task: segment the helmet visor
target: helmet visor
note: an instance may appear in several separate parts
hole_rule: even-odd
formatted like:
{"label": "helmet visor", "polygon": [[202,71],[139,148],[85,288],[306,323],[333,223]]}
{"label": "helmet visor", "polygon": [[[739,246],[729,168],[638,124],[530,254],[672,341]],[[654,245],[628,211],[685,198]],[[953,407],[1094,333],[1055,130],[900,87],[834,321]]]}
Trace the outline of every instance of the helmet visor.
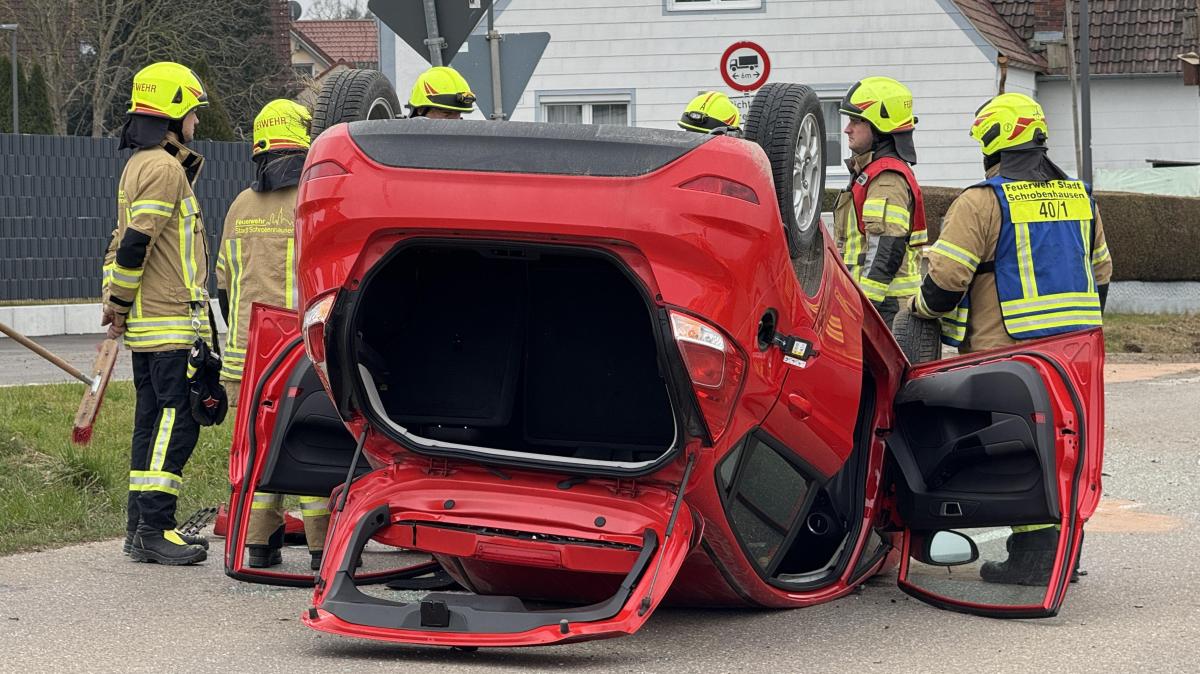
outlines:
{"label": "helmet visor", "polygon": [[471,111],[476,100],[475,94],[468,92],[460,92],[458,93],[434,94],[429,96],[429,100],[432,105],[443,108],[467,112]]}

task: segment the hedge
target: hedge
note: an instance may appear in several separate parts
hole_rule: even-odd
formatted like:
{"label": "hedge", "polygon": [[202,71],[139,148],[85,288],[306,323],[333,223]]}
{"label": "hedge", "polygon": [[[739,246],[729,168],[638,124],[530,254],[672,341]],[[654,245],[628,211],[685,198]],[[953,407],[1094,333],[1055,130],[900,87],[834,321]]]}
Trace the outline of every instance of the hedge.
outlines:
{"label": "hedge", "polygon": [[[1117,192],[1097,192],[1095,196],[1102,214],[1107,242],[1114,259],[1114,280],[1167,281],[1200,281],[1200,198],[1151,195]],[[927,222],[932,239],[936,237],[946,210],[961,190],[957,188],[929,186],[923,188]],[[825,210],[831,210],[839,190],[827,189],[823,206]]]}

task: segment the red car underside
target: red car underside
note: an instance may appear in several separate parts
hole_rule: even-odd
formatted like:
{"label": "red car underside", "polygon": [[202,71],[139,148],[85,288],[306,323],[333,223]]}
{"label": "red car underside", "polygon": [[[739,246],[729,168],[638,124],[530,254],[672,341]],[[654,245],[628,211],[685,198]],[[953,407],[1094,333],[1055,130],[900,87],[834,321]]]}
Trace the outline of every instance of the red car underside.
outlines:
{"label": "red car underside", "polygon": [[[885,472],[887,431],[899,427],[892,404],[905,379],[907,363],[891,335],[850,280],[826,236],[803,270],[788,257],[766,157],[747,141],[638,130],[617,139],[557,131],[499,136],[485,125],[430,123],[417,132],[397,121],[335,126],[320,136],[310,153],[297,211],[297,257],[308,360],[302,351],[296,314],[256,306],[246,375],[257,391],[239,410],[230,476],[235,488],[234,521],[256,488],[329,490],[346,478],[331,467],[302,479],[282,480],[272,437],[283,437],[293,411],[321,380],[351,435],[367,461],[336,508],[306,625],[333,633],[399,642],[467,646],[537,645],[633,633],[664,600],[681,605],[799,607],[840,598],[885,565],[897,530],[896,504]],[[385,577],[356,573],[357,560],[369,541],[432,555],[470,593],[434,593],[414,602],[390,601],[363,593],[358,586]],[[247,569],[239,552],[245,528],[233,523],[225,561],[232,576],[288,582]],[[1024,515],[1085,518],[1090,509],[1056,508],[1054,498]],[[804,356],[786,358],[782,345],[804,345]],[[1075,468],[1050,461],[1043,478]],[[818,281],[802,289],[797,271]],[[1059,593],[1042,608],[1056,611]]]}

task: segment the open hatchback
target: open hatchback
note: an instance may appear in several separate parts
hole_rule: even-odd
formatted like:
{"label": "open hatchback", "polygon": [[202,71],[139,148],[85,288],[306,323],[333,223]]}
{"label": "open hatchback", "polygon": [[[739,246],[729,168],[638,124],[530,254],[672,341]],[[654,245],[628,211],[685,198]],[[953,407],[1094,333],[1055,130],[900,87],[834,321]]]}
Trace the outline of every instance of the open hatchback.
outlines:
{"label": "open hatchback", "polygon": [[[322,631],[391,641],[459,646],[534,645],[631,634],[661,605],[799,607],[840,598],[877,572],[898,565],[902,589],[937,606],[994,616],[1053,616],[1062,602],[1086,521],[1097,505],[1103,441],[1103,343],[1099,330],[1029,343],[1004,351],[913,365],[852,281],[819,221],[824,129],[818,100],[806,86],[769,84],[756,97],[744,138],[618,127],[391,119],[338,124],[322,132],[309,153],[297,209],[297,266],[302,314],[256,306],[231,465],[234,494],[226,557],[228,573],[244,580],[316,585],[304,623]],[[256,490],[335,497],[323,568],[312,575],[250,569],[245,562],[245,526]],[[1008,533],[1038,527],[1039,569],[997,579],[996,566],[1015,559]],[[419,576],[438,568],[460,588],[415,596],[383,590],[372,583]]]}

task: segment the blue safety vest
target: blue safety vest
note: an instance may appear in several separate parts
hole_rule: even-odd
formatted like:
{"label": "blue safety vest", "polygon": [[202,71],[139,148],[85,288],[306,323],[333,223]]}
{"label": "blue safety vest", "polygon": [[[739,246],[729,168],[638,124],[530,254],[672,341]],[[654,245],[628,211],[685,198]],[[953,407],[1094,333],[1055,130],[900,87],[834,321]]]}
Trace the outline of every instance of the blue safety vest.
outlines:
{"label": "blue safety vest", "polygon": [[[997,196],[1002,213],[993,268],[1004,326],[1009,335],[1018,340],[1040,338],[1102,325],[1100,301],[1094,278],[1091,258],[1094,241],[1094,204],[1089,186],[1080,181],[1066,180],[1043,182],[1017,181],[998,176],[976,184],[991,188]],[[970,308],[968,291],[956,309],[942,318],[942,342],[958,347],[965,337]],[[975,274],[988,272],[980,265]]]}

